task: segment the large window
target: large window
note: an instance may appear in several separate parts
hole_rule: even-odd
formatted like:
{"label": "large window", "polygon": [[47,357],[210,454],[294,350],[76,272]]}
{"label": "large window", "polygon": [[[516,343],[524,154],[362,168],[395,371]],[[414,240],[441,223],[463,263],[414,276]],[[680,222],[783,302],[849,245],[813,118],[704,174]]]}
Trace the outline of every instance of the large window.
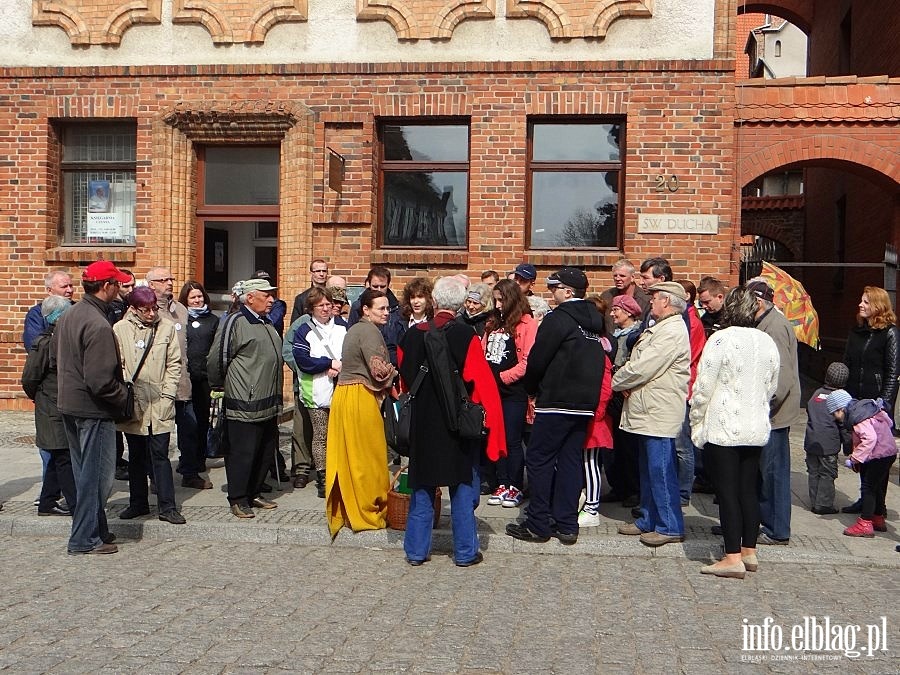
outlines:
{"label": "large window", "polygon": [[620,197],[622,193],[622,153],[624,125],[618,121],[534,120],[529,123],[528,211],[529,233],[528,245],[532,248],[594,248],[617,247],[621,220]]}
{"label": "large window", "polygon": [[381,166],[380,176],[381,244],[387,246],[465,247],[466,243],[468,212],[469,131],[466,123],[425,123],[386,122],[380,126]]}
{"label": "large window", "polygon": [[135,208],[136,126],[128,123],[109,123],[105,124],[73,124],[62,128],[62,217],[63,243],[69,245],[135,245]]}

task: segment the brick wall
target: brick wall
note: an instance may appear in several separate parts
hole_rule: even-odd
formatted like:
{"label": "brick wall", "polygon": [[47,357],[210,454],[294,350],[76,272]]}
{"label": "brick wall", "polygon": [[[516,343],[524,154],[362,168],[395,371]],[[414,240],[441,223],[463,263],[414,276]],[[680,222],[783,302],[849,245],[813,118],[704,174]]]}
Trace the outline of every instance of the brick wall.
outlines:
{"label": "brick wall", "polygon": [[[595,288],[609,287],[609,267],[622,253],[636,261],[658,253],[670,258],[677,275],[695,277],[708,273],[730,278],[737,275],[732,252],[735,234],[733,97],[729,61],[682,62],[614,64],[559,63],[533,64],[409,64],[309,66],[153,67],[75,71],[15,69],[0,84],[0,131],[0,183],[2,190],[0,265],[22,281],[12,293],[0,294],[0,353],[6,356],[0,371],[0,397],[17,395],[22,358],[18,345],[24,311],[44,294],[41,278],[47,269],[61,264],[74,270],[101,255],[143,274],[151,264],[166,261],[180,280],[198,272],[198,233],[193,218],[195,143],[281,138],[282,146],[281,221],[278,270],[285,299],[309,285],[308,263],[315,254],[328,258],[334,270],[358,284],[371,264],[385,263],[396,272],[395,287],[414,276],[464,272],[476,277],[484,269],[508,270],[525,258],[537,263],[543,275],[561,264],[585,264]],[[524,247],[526,124],[530,115],[621,115],[626,121],[623,251],[526,251]],[[374,228],[377,207],[376,121],[380,116],[461,116],[471,119],[469,246],[465,252],[376,250]],[[138,136],[137,248],[90,250],[56,246],[59,211],[56,180],[58,151],[54,125],[66,119],[118,117],[136,119]],[[640,212],[711,213],[719,217],[719,236],[646,236],[635,232]],[[341,195],[327,188],[327,147],[347,157],[347,170]],[[656,192],[655,175],[677,175],[678,192]]]}

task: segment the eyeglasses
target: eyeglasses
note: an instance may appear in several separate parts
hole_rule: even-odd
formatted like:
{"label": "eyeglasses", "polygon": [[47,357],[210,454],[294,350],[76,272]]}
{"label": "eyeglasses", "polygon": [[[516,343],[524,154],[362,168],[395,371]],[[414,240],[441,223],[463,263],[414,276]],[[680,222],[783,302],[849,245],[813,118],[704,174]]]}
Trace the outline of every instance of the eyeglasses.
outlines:
{"label": "eyeglasses", "polygon": [[135,310],[142,314],[154,314],[158,312],[158,307],[154,306],[144,306],[140,307],[135,307]]}
{"label": "eyeglasses", "polygon": [[155,279],[151,279],[148,281],[159,283],[170,282],[174,282],[176,278],[172,277],[168,277],[166,278]]}

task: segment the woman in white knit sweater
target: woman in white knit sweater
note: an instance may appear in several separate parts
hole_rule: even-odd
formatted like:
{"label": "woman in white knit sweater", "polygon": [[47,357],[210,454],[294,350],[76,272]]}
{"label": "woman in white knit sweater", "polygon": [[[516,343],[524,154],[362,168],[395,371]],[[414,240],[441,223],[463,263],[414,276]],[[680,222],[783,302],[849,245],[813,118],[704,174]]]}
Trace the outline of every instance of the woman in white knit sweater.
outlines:
{"label": "woman in white knit sweater", "polygon": [[702,568],[700,572],[717,576],[743,578],[746,572],[757,570],[756,541],[760,523],[760,513],[757,492],[760,453],[770,434],[769,403],[776,390],[779,367],[779,355],[774,341],[764,332],[755,328],[756,297],[740,286],[728,292],[723,309],[723,323],[726,327],[711,336],[703,350],[692,394],[690,416],[692,441],[703,450],[704,464],[715,486],[725,544],[725,556],[720,562]]}

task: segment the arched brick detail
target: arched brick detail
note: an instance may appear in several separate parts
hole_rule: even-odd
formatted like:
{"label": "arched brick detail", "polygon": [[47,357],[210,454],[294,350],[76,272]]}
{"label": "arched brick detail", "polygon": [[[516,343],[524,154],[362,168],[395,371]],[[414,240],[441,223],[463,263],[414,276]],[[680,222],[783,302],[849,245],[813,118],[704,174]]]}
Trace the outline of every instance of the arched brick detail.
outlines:
{"label": "arched brick detail", "polygon": [[513,19],[522,18],[537,19],[545,25],[552,39],[589,38],[603,38],[614,20],[624,17],[651,17],[654,7],[654,0],[575,0],[507,0],[506,9],[507,18]]}
{"label": "arched brick detail", "polygon": [[808,35],[811,29],[814,17],[814,0],[778,0],[770,2],[764,2],[742,1],[738,7],[738,14],[772,14],[788,21]]}
{"label": "arched brick detail", "polygon": [[788,228],[764,219],[741,219],[741,235],[755,235],[764,237],[782,244],[792,253],[794,260],[802,260],[802,247],[803,233],[801,228]]}
{"label": "arched brick detail", "polygon": [[240,43],[257,44],[263,43],[269,30],[278,23],[307,21],[308,16],[308,0],[174,0],[172,23],[181,24],[200,24],[210,33],[213,43],[220,44]]}
{"label": "arched brick detail", "polygon": [[810,162],[827,163],[838,162],[854,164],[871,170],[889,178],[896,184],[900,184],[900,164],[895,153],[884,147],[852,137],[830,134],[812,134],[808,136],[781,141],[761,148],[749,155],[738,157],[738,185],[744,186],[754,179],[776,169]]}
{"label": "arched brick detail", "polygon": [[133,0],[114,6],[94,0],[32,0],[32,25],[37,26],[55,26],[63,29],[69,37],[71,44],[79,46],[106,45],[119,45],[125,31],[134,24],[161,24],[161,10],[162,0]]}
{"label": "arched brick detail", "polygon": [[195,225],[195,144],[212,143],[279,143],[281,147],[279,240],[279,283],[289,288],[299,288],[308,282],[307,273],[312,247],[313,196],[312,185],[315,139],[315,113],[302,104],[288,101],[214,101],[183,101],[157,115],[152,124],[154,185],[162,186],[151,197],[151,216],[156,223],[167,223],[166,233],[155,240],[153,254],[157,260],[165,260],[178,278],[191,278],[197,266],[198,251],[202,250]]}
{"label": "arched brick detail", "polygon": [[400,40],[448,40],[457,24],[466,19],[491,19],[495,17],[495,0],[415,0],[411,2],[402,0],[357,0],[357,21],[386,21],[391,24]]}

